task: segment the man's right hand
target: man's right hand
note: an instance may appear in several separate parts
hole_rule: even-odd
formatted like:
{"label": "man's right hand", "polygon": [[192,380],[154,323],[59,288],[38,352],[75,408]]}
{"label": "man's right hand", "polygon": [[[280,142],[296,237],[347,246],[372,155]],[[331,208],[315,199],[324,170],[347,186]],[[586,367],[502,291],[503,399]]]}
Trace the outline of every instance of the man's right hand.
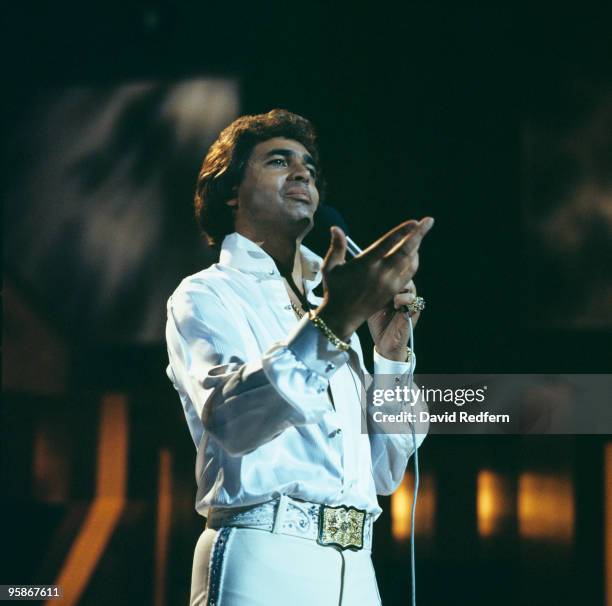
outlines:
{"label": "man's right hand", "polygon": [[324,300],[317,310],[317,314],[339,338],[346,340],[372,314],[388,305],[395,295],[400,292],[416,273],[419,262],[418,252],[421,241],[433,225],[433,218],[427,217],[418,222],[413,220],[402,223],[383,236],[354,258],[346,262],[347,243],[345,235],[341,229],[335,226],[331,228],[332,239],[322,267],[324,291]]}

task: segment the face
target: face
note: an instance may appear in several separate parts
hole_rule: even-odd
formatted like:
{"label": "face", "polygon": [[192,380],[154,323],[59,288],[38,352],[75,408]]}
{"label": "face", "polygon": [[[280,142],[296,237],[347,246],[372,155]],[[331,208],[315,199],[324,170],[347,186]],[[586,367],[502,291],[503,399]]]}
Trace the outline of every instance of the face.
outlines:
{"label": "face", "polygon": [[276,137],[260,143],[255,146],[247,163],[242,182],[238,188],[236,197],[227,203],[236,208],[236,229],[244,233],[259,236],[263,239],[282,234],[297,238],[303,237],[312,227],[314,214],[319,202],[319,194],[315,184],[316,178],[316,168],[313,159],[303,145],[299,142],[281,137]]}

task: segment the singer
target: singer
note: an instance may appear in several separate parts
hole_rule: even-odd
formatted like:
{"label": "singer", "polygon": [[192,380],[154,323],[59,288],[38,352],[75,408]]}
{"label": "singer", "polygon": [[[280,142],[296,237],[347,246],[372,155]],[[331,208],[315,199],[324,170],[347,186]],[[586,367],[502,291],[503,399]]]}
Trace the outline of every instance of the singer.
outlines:
{"label": "singer", "polygon": [[[403,222],[349,261],[344,231],[332,226],[330,246],[324,261],[300,243],[312,227],[323,186],[314,129],[308,120],[284,110],[273,110],[265,114],[241,117],[225,128],[206,155],[196,184],[195,211],[198,224],[211,245],[220,247],[219,263],[183,280],[168,301],[167,340],[169,359],[167,373],[180,397],[196,448],[197,510],[208,521],[195,547],[190,604],[232,606],[316,605],[373,606],[381,603],[371,559],[373,522],[381,513],[376,494],[391,495],[400,483],[413,449],[412,433],[362,433],[360,397],[365,368],[356,329],[367,320],[374,341],[374,373],[406,378],[417,363],[408,347],[408,320],[400,308],[416,300],[413,278],[417,270],[421,240],[433,225],[433,218]],[[324,295],[320,299],[311,292],[323,280]],[[426,436],[419,433],[417,446]]]}

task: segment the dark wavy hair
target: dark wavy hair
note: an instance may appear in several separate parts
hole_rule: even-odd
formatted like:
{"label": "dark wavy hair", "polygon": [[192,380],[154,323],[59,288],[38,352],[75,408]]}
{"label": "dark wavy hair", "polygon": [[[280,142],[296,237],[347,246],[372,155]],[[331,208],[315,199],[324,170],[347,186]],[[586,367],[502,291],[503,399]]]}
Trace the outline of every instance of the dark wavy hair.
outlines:
{"label": "dark wavy hair", "polygon": [[274,109],[264,114],[241,116],[222,131],[217,139],[210,147],[198,176],[195,198],[195,215],[198,226],[210,245],[219,246],[226,235],[234,231],[234,210],[225,203],[235,196],[236,190],[242,181],[245,168],[253,149],[257,144],[275,137],[282,137],[297,141],[303,145],[315,161],[317,172],[316,184],[322,201],[325,187],[319,165],[319,155],[314,127],[307,119],[283,109]]}

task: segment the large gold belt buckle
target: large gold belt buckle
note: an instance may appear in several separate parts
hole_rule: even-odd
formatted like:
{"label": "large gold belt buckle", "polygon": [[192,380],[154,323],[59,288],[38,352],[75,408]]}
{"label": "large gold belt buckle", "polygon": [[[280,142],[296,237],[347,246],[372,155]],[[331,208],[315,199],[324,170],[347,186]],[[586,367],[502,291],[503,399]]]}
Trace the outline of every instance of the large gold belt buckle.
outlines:
{"label": "large gold belt buckle", "polygon": [[354,507],[341,505],[336,507],[321,505],[319,515],[319,529],[317,542],[322,545],[327,545],[336,546],[343,550],[345,549],[358,550],[363,549],[364,530],[366,515],[366,511]]}

